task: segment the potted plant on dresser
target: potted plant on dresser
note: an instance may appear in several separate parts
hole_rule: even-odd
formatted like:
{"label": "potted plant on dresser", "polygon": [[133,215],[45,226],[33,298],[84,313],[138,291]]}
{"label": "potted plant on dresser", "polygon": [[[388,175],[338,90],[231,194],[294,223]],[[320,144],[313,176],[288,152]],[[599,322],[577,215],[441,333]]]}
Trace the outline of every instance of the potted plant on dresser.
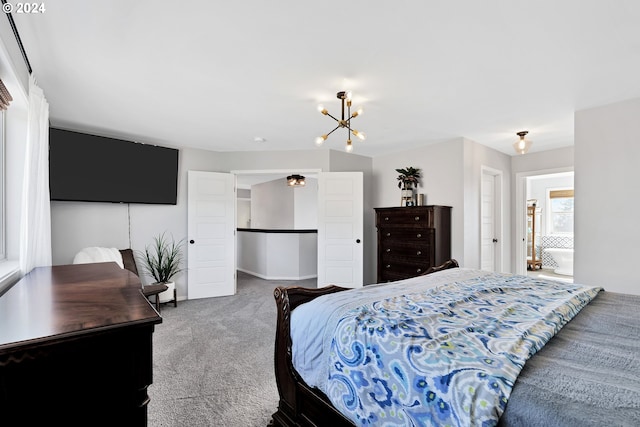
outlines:
{"label": "potted plant on dresser", "polygon": [[150,246],[146,246],[144,251],[141,255],[143,270],[154,278],[156,282],[167,285],[168,289],[156,296],[160,303],[168,302],[172,301],[176,303],[176,296],[175,283],[171,279],[183,269],[180,266],[182,259],[182,241],[175,242],[173,237],[167,238],[164,233],[154,237],[154,243]]}
{"label": "potted plant on dresser", "polygon": [[420,169],[412,167],[408,167],[403,169],[395,169],[400,174],[397,178],[398,182],[398,188],[401,188],[401,206],[415,206],[416,202],[414,196],[414,188],[417,189],[419,183],[420,173]]}

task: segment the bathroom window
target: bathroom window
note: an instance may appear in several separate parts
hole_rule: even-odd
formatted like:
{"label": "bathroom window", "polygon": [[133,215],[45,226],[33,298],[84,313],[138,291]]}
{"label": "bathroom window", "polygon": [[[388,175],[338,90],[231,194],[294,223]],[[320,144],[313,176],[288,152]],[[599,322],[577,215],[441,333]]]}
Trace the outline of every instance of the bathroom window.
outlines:
{"label": "bathroom window", "polygon": [[568,235],[573,235],[574,221],[574,189],[564,189],[562,190],[553,190],[549,191],[550,220],[551,234]]}
{"label": "bathroom window", "polygon": [[5,160],[4,162],[5,144],[4,138],[5,132],[5,118],[4,111],[0,109],[0,261],[5,260],[5,193]]}

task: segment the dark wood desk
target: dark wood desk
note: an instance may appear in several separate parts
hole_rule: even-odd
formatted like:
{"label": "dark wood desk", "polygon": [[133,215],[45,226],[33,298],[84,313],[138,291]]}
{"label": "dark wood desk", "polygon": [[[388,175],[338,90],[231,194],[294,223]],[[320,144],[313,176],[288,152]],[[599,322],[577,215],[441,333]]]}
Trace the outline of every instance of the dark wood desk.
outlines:
{"label": "dark wood desk", "polygon": [[146,425],[148,396],[147,388],[152,382],[152,336],[154,325],[162,322],[161,318],[141,292],[141,283],[137,276],[113,263],[97,263],[36,268],[0,297],[0,425]]}

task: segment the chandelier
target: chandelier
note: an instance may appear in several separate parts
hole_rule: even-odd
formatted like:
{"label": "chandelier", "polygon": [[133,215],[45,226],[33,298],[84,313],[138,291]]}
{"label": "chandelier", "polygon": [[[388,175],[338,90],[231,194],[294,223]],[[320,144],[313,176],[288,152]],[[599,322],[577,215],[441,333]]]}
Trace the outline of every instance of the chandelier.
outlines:
{"label": "chandelier", "polygon": [[326,108],[322,105],[318,105],[318,110],[324,115],[329,116],[337,122],[337,126],[328,133],[316,138],[315,142],[317,146],[321,146],[331,133],[340,128],[347,128],[347,138],[345,150],[350,153],[353,149],[351,135],[355,136],[362,140],[366,138],[365,134],[356,130],[351,127],[351,120],[364,112],[361,107],[356,112],[351,113],[352,100],[350,91],[342,91],[337,93],[337,98],[341,100],[341,118],[339,119],[330,114]]}
{"label": "chandelier", "polygon": [[530,140],[526,140],[525,137],[528,133],[528,131],[523,131],[515,133],[521,138],[513,144],[514,150],[515,148],[516,153],[521,154],[526,154],[529,150],[531,146],[532,142]]}

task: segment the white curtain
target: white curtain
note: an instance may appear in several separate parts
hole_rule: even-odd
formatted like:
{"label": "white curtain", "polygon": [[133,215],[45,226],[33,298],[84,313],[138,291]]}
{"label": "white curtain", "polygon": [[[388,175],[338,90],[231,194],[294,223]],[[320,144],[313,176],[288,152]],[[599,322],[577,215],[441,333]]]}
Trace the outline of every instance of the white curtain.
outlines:
{"label": "white curtain", "polygon": [[44,96],[42,89],[36,85],[33,74],[29,78],[29,100],[28,123],[22,198],[20,266],[24,275],[35,267],[52,265],[51,247],[51,222],[49,192],[49,165],[48,161],[49,145],[49,106]]}

